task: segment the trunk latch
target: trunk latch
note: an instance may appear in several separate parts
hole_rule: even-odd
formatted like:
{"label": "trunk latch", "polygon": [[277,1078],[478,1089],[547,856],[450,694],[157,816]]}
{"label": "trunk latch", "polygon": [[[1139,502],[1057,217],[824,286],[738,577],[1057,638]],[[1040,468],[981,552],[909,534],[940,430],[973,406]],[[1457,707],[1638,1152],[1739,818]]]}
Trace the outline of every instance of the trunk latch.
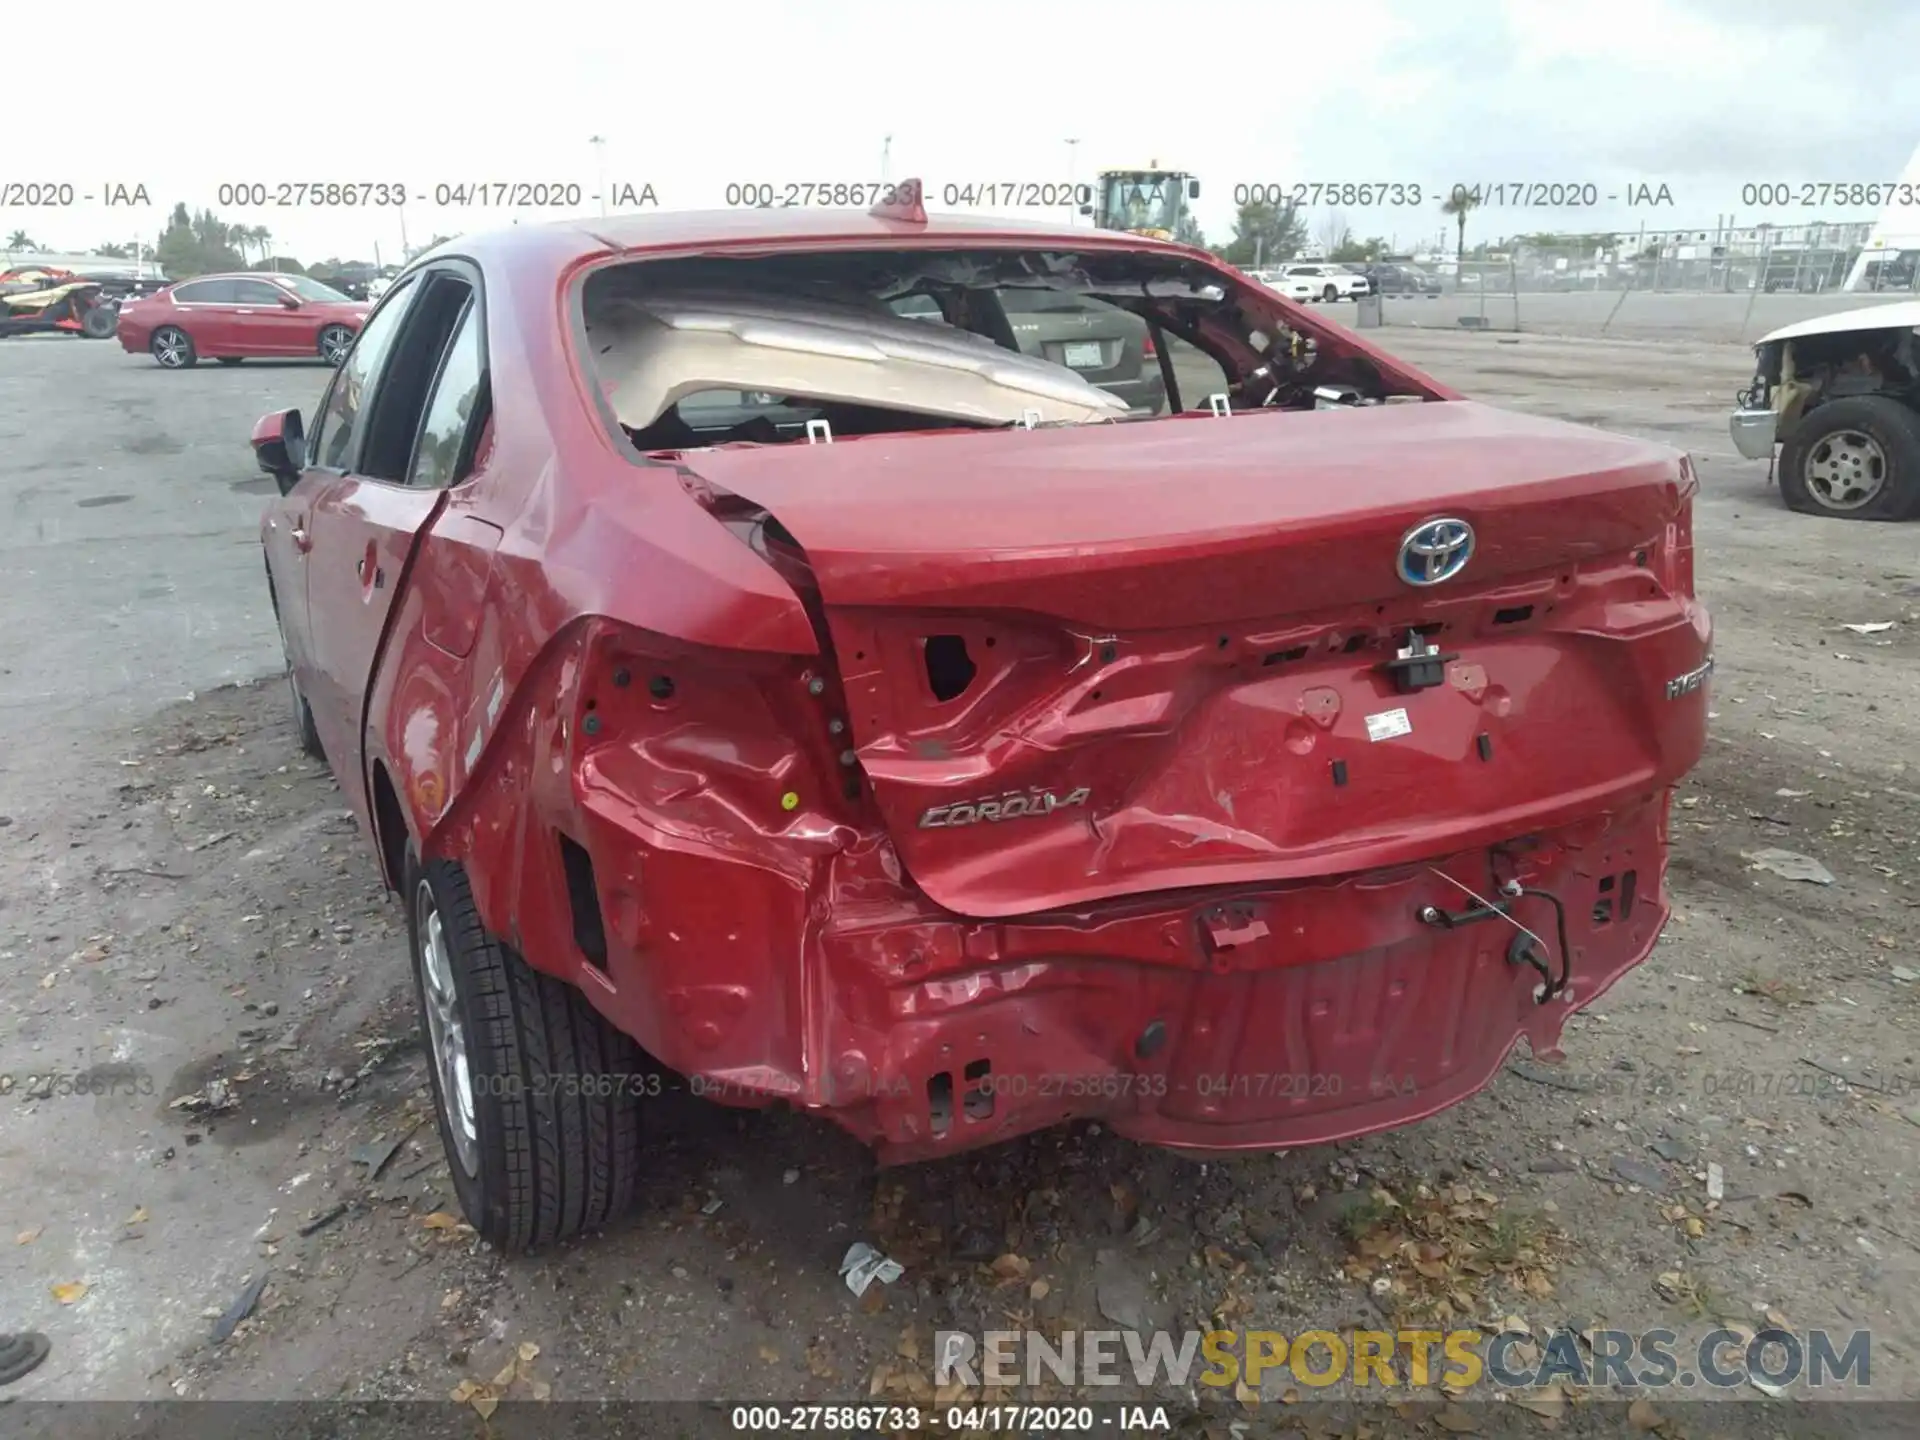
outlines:
{"label": "trunk latch", "polygon": [[1226,908],[1207,913],[1202,918],[1202,925],[1209,948],[1216,953],[1251,945],[1267,937],[1271,932],[1265,922],[1247,910],[1238,908]]}
{"label": "trunk latch", "polygon": [[1409,630],[1406,645],[1380,667],[1391,675],[1398,693],[1407,694],[1438,686],[1444,682],[1446,663],[1458,658],[1458,653],[1443,653],[1418,630]]}

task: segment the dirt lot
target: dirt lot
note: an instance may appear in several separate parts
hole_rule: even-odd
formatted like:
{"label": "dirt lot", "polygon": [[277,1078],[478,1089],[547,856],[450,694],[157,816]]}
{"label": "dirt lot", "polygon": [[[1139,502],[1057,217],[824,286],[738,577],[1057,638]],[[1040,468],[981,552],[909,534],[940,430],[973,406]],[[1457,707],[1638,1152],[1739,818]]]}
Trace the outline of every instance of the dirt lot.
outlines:
{"label": "dirt lot", "polygon": [[[506,1262],[455,1226],[413,1021],[401,923],[329,777],[294,748],[254,546],[261,488],[241,443],[255,414],[275,404],[313,405],[321,376],[305,366],[163,372],[110,346],[55,341],[0,344],[0,818],[0,1078],[0,1326],[46,1330],[53,1358],[12,1393],[28,1398],[441,1398],[524,1357],[511,1396],[846,1399],[925,1383],[934,1329],[1132,1325],[1375,1328],[1417,1317],[1698,1332],[1716,1323],[1872,1330],[1875,1393],[1920,1399],[1920,1220],[1912,1214],[1920,1109],[1914,980],[1920,968],[1920,530],[1793,518],[1726,441],[1722,418],[1749,365],[1740,346],[1672,338],[1659,345],[1387,330],[1384,343],[1476,397],[1684,445],[1705,477],[1697,524],[1700,583],[1718,623],[1711,748],[1674,812],[1674,922],[1652,960],[1570,1027],[1560,1071],[1517,1058],[1483,1095],[1414,1128],[1326,1149],[1202,1165],[1086,1130],[1049,1134],[952,1162],[880,1173],[832,1127],[797,1116],[736,1114],[675,1094],[654,1108],[655,1161],[642,1211],[618,1231]],[[1279,1374],[1266,1397],[1204,1399],[1222,1434],[1267,1434],[1298,1386]],[[859,1238],[904,1262],[903,1279],[855,1301],[835,1271]],[[1816,857],[1830,885],[1754,870],[1748,856],[1769,847]],[[264,1274],[256,1308],[224,1345],[209,1339],[216,1316]],[[1782,1422],[1807,1400],[1738,1390]],[[1488,1407],[1417,1422],[1492,1431]],[[1390,1253],[1406,1237],[1425,1242],[1417,1268]],[[1724,1172],[1724,1200],[1707,1200],[1707,1163]]]}

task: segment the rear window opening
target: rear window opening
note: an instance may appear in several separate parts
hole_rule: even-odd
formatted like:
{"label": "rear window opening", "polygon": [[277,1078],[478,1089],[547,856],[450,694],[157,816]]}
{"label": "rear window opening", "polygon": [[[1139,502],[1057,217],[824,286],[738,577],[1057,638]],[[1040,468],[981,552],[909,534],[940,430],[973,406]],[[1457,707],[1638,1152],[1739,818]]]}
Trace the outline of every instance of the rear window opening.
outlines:
{"label": "rear window opening", "polygon": [[1149,250],[1072,253],[997,248],[971,251],[867,250],[615,263],[591,274],[579,293],[583,342],[607,408],[637,452],[666,454],[721,445],[819,443],[897,432],[990,430],[1138,421],[1210,410],[1210,397],[1225,394],[1232,408],[1314,409],[1316,387],[1349,384],[1376,404],[1394,387],[1375,364],[1308,318],[1292,329],[1274,297],[1194,259]]}

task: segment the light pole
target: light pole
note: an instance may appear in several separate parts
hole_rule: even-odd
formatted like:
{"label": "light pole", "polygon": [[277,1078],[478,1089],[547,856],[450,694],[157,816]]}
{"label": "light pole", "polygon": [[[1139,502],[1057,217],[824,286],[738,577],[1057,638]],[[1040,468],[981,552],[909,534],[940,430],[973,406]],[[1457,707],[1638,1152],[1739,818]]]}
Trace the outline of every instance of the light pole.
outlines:
{"label": "light pole", "polygon": [[883,145],[880,163],[880,180],[883,186],[890,181],[890,153],[892,134],[883,137]]}
{"label": "light pole", "polygon": [[1069,215],[1068,219],[1069,227],[1076,226],[1078,207],[1074,199],[1074,188],[1077,176],[1077,147],[1080,142],[1078,138],[1069,138],[1064,141],[1068,149],[1068,173],[1069,195],[1068,199]]}
{"label": "light pole", "polygon": [[605,217],[607,212],[604,154],[605,138],[596,134],[590,138],[588,143],[594,147],[596,153],[597,189],[601,216]]}

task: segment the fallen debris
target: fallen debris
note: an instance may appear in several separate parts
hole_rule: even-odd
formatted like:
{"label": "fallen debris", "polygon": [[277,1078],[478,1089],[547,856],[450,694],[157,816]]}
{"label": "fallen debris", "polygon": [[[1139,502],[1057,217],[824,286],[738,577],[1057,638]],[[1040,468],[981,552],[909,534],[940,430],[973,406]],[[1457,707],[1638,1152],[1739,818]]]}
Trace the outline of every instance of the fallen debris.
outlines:
{"label": "fallen debris", "polygon": [[1786,879],[1825,885],[1833,885],[1835,877],[1818,860],[1806,855],[1786,850],[1769,848],[1742,854],[1750,863],[1750,868],[1766,871]]}
{"label": "fallen debris", "polygon": [[411,1135],[418,1126],[413,1126],[400,1132],[390,1139],[377,1138],[356,1148],[349,1157],[352,1162],[367,1166],[367,1178],[369,1182],[377,1180],[400,1147]]}
{"label": "fallen debris", "polygon": [[297,1234],[302,1237],[307,1237],[332,1224],[344,1215],[349,1207],[344,1203],[339,1203],[318,1214],[297,1228]]}
{"label": "fallen debris", "polygon": [[1625,1182],[1656,1193],[1663,1193],[1667,1186],[1666,1176],[1660,1169],[1646,1162],[1628,1156],[1614,1156],[1610,1162],[1610,1168],[1615,1177]]}
{"label": "fallen debris", "polygon": [[40,1332],[0,1333],[0,1386],[10,1385],[34,1370],[45,1360],[50,1352],[50,1340]]}
{"label": "fallen debris", "polygon": [[1557,1073],[1555,1069],[1529,1060],[1515,1058],[1510,1060],[1506,1066],[1507,1071],[1529,1081],[1549,1087],[1579,1093],[1588,1093],[1595,1088],[1591,1081],[1584,1078]]}
{"label": "fallen debris", "polygon": [[239,1325],[252,1314],[266,1286],[269,1272],[263,1269],[240,1293],[215,1322],[212,1331],[213,1344],[222,1344],[230,1338]]}
{"label": "fallen debris", "polygon": [[221,1113],[236,1108],[240,1102],[230,1082],[223,1079],[216,1079],[209,1082],[205,1090],[179,1097],[169,1102],[169,1108],[195,1114]]}
{"label": "fallen debris", "polygon": [[839,1271],[850,1291],[857,1296],[863,1296],[875,1280],[884,1285],[899,1279],[904,1272],[903,1267],[865,1242],[855,1242],[846,1253]]}

